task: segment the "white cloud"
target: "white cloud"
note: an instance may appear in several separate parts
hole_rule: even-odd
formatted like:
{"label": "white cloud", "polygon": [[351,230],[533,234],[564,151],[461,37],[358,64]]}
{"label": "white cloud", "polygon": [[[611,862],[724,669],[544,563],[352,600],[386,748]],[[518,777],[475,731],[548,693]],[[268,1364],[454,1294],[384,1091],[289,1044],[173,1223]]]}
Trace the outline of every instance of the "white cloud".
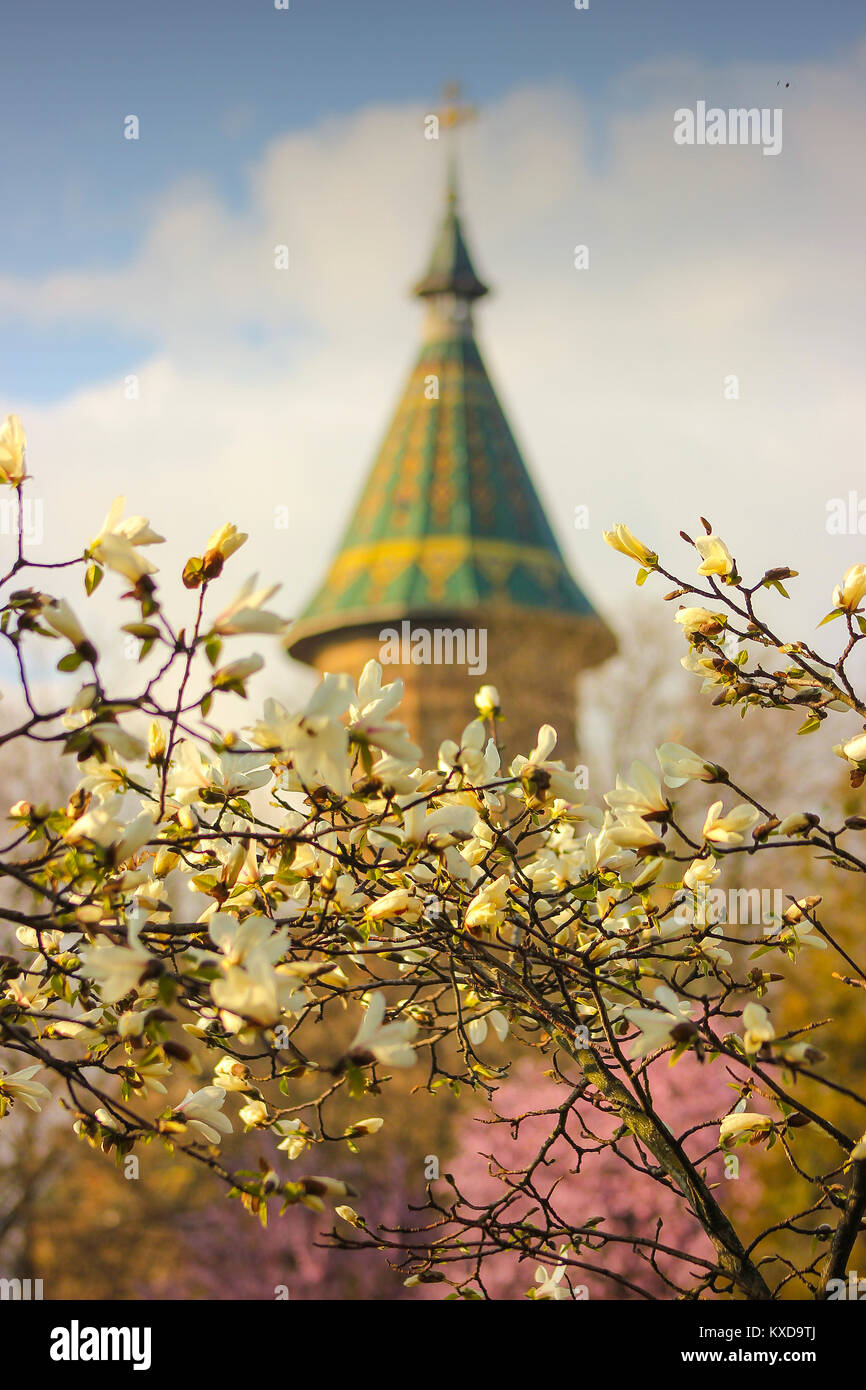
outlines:
{"label": "white cloud", "polygon": [[[826,500],[862,486],[863,393],[862,150],[866,144],[862,50],[835,67],[801,67],[782,97],[773,71],[744,66],[713,72],[685,63],[640,69],[598,158],[589,149],[590,111],[568,90],[522,89],[489,108],[463,138],[462,181],[467,224],[479,271],[498,291],[479,311],[481,342],[560,538],[592,597],[612,616],[633,575],[600,541],[600,529],[619,518],[688,567],[675,533],[709,514],[746,566],[792,562],[821,591],[796,605],[798,617],[821,617],[833,582],[864,550],[863,538],[828,538],[824,525]],[[421,109],[378,107],[275,138],[249,173],[249,201],[239,214],[202,182],[177,186],[155,205],[138,253],[119,269],[98,273],[74,269],[33,282],[0,278],[0,310],[43,324],[92,322],[148,333],[158,345],[150,361],[117,363],[116,374],[49,406],[0,399],[26,417],[33,470],[46,505],[46,555],[85,542],[117,491],[173,538],[159,562],[175,569],[228,517],[254,533],[254,567],[285,582],[284,610],[297,611],[326,566],[415,352],[421,317],[404,293],[423,268],[441,207],[442,149],[424,140]],[[776,159],[755,148],[682,148],[672,143],[673,110],[708,93],[722,103],[784,106],[784,150]],[[578,503],[590,506],[591,532],[574,532],[571,517]],[[740,378],[741,400],[725,401],[722,381],[731,372]],[[573,247],[590,244],[591,270],[573,269]],[[290,246],[291,270],[273,269],[273,247]],[[140,374],[140,400],[124,399],[124,376]],[[274,509],[291,507],[292,530],[274,529]]]}

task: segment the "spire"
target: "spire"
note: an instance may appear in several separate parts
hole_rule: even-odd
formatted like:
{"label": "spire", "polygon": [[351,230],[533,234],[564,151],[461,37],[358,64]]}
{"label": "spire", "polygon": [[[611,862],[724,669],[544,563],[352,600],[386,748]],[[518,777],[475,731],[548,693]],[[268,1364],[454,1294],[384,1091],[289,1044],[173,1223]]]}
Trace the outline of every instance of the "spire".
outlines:
{"label": "spire", "polygon": [[[449,159],[446,208],[427,273],[413,290],[429,307],[422,346],[325,580],[296,625],[288,648],[294,657],[315,664],[316,654],[341,634],[390,619],[445,612],[480,620],[492,612],[578,621],[598,632],[599,659],[612,649],[612,638],[569,571],[486,368],[471,325],[472,302],[488,292],[472,264],[460,223],[453,158]],[[440,118],[450,132],[468,113],[456,105],[453,87],[450,104]]]}
{"label": "spire", "polygon": [[434,246],[433,253],[425,275],[413,288],[413,293],[420,298],[441,294],[450,294],[465,300],[475,300],[488,293],[488,288],[476,274],[465,240],[458,210],[455,173],[452,165],[449,169],[446,209]]}
{"label": "spire", "polygon": [[446,207],[426,274],[413,288],[413,293],[420,298],[441,294],[449,294],[465,300],[475,300],[488,293],[488,288],[476,274],[464,237],[458,209],[455,133],[459,126],[475,118],[475,107],[459,105],[460,85],[453,82],[445,85],[443,92],[444,104],[437,114],[440,126],[446,130],[447,156]]}

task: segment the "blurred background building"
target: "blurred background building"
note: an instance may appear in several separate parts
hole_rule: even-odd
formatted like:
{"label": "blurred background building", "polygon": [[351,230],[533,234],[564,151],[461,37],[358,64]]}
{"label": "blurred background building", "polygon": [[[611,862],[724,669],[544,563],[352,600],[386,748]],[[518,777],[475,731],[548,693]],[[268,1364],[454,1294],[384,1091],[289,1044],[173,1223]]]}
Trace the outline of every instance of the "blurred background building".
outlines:
{"label": "blurred background building", "polygon": [[[403,716],[429,760],[445,738],[455,738],[474,713],[473,694],[483,682],[497,686],[506,718],[501,738],[509,754],[531,751],[541,722],[552,722],[559,733],[558,755],[573,763],[576,753],[576,681],[579,673],[611,656],[616,640],[570,572],[485,365],[475,336],[474,307],[490,291],[476,272],[462,228],[452,150],[445,210],[426,273],[412,290],[425,307],[422,346],[327,575],[293,631],[289,654],[321,671],[358,673],[371,657],[386,662],[384,678],[404,680]],[[454,88],[441,120],[453,128],[466,113],[454,103]]]}

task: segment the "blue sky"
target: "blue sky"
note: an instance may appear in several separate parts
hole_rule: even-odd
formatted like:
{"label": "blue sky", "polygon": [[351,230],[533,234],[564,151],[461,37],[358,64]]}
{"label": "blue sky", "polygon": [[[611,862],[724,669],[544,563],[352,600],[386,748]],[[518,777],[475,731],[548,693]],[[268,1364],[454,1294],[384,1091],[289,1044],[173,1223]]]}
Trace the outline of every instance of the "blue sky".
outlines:
{"label": "blue sky", "polygon": [[[6,1],[0,6],[3,100],[0,110],[0,417],[15,409],[28,429],[28,461],[45,507],[45,553],[69,555],[90,538],[117,493],[172,538],[159,557],[169,575],[229,518],[257,537],[248,565],[283,581],[284,612],[296,613],[318,581],[390,416],[418,342],[421,314],[406,292],[422,270],[442,208],[442,152],[421,134],[444,80],[457,77],[481,118],[460,133],[461,182],[469,239],[480,273],[496,290],[478,310],[479,339],[557,534],[581,584],[609,619],[634,593],[631,569],[601,543],[600,529],[622,519],[657,547],[708,513],[744,564],[793,563],[812,580],[797,614],[817,621],[846,565],[863,558],[863,536],[827,534],[827,503],[863,486],[866,188],[866,14],[854,0],[592,1],[586,13],[561,0],[295,0],[287,13],[265,0]],[[720,106],[784,107],[784,149],[776,159],[753,147],[683,148],[672,141],[672,113],[701,99]],[[575,272],[575,244],[592,244],[590,273]],[[291,272],[275,273],[272,248],[291,247]],[[123,119],[139,116],[140,140],[123,139]],[[730,373],[743,385],[735,404],[722,394]],[[575,508],[587,506],[591,530],[575,530]],[[273,519],[287,505],[293,520],[287,533]],[[141,387],[133,402],[124,392],[130,374]]]}
{"label": "blue sky", "polygon": [[[0,226],[0,266],[25,275],[66,267],[105,267],[125,262],[142,237],[151,200],[178,180],[193,176],[211,181],[229,205],[241,209],[247,196],[247,165],[275,135],[380,102],[432,104],[444,78],[459,76],[471,100],[488,104],[519,84],[567,83],[587,101],[593,144],[602,149],[609,116],[643,97],[640,67],[684,59],[709,67],[735,60],[751,61],[784,80],[791,64],[842,54],[866,29],[862,7],[854,0],[728,0],[723,4],[675,0],[590,0],[590,11],[577,13],[569,0],[291,0],[290,11],[276,11],[269,0],[6,0],[0,13],[0,45],[4,71],[0,143],[0,180],[14,211]],[[71,389],[123,353],[149,346],[144,336],[32,328],[0,342],[0,388],[45,400]],[[122,140],[122,118],[132,112],[142,121],[139,142]],[[766,90],[754,94],[766,106],[778,95]]]}

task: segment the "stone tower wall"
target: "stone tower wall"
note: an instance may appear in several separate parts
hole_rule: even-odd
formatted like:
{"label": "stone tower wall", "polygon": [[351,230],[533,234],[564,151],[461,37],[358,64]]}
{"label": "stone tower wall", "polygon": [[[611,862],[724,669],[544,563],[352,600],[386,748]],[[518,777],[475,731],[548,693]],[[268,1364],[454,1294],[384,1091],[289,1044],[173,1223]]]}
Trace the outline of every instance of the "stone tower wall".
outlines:
{"label": "stone tower wall", "polygon": [[[446,738],[458,741],[463,728],[477,714],[472,697],[483,683],[497,686],[505,718],[497,728],[507,762],[517,753],[529,754],[534,746],[539,725],[546,721],[555,727],[559,737],[554,757],[562,758],[570,768],[578,759],[576,732],[576,680],[580,671],[609,655],[613,644],[608,631],[594,620],[540,613],[525,615],[512,613],[477,620],[487,633],[487,671],[471,675],[465,668],[450,664],[383,664],[383,682],[402,677],[405,689],[399,716],[423,751],[428,764],[435,762],[438,747]],[[378,628],[341,630],[320,639],[311,661],[320,672],[346,672],[356,680],[368,659],[382,660],[383,647]],[[424,617],[411,622],[412,631],[457,625],[453,620]]]}

